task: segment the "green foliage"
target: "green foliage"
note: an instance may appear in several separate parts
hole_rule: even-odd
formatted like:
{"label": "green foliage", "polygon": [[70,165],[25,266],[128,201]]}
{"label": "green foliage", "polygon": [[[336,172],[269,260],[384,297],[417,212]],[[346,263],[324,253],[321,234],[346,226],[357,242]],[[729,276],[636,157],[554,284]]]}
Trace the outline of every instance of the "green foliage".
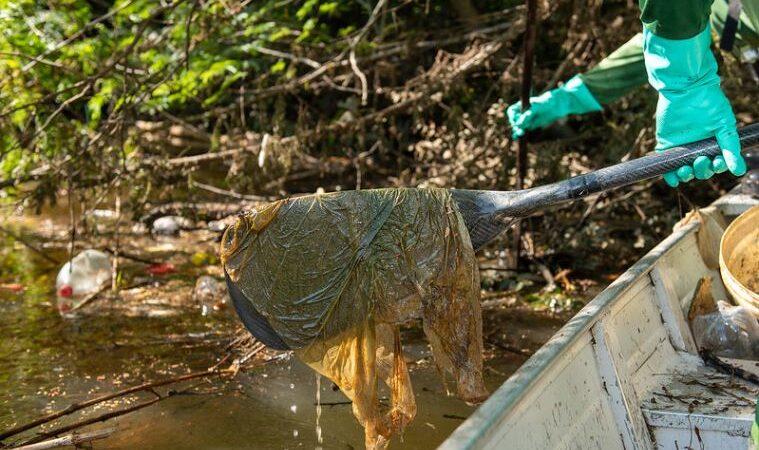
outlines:
{"label": "green foliage", "polygon": [[[274,56],[263,50],[272,49],[287,54],[315,57],[314,46],[329,43],[331,52],[345,47],[347,36],[361,24],[351,22],[366,19],[364,4],[357,1],[285,0],[267,0],[237,3],[220,0],[174,0],[170,2],[155,0],[116,0],[106,8],[103,3],[83,0],[0,0],[0,123],[0,180],[28,178],[30,169],[48,163],[65,161],[58,169],[77,173],[77,180],[101,176],[126,155],[121,149],[126,143],[120,128],[125,122],[169,112],[178,116],[191,114],[237,102],[238,86],[255,79],[258,86],[275,84],[282,79],[290,79],[309,67],[298,67],[286,58]],[[91,164],[68,167],[90,153],[83,148],[94,144],[102,157],[90,160]]]}

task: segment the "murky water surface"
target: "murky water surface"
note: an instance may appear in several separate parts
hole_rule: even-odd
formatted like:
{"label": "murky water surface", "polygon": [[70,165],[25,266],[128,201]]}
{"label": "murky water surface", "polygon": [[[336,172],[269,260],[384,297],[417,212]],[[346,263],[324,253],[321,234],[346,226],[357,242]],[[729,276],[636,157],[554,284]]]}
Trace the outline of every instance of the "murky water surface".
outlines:
{"label": "murky water surface", "polygon": [[[126,314],[112,308],[101,302],[102,314],[91,314],[75,320],[62,320],[55,309],[54,281],[57,268],[5,235],[0,237],[0,284],[21,283],[25,289],[21,294],[0,288],[0,431],[67,406],[67,405],[148,381],[206,369],[217,363],[239,324],[230,310],[203,317],[196,305],[189,304],[159,317]],[[92,443],[94,449],[293,449],[298,448],[363,449],[363,431],[354,418],[345,397],[326,379],[321,379],[319,395],[322,407],[319,422],[323,443],[317,439],[317,380],[313,372],[298,360],[285,354],[228,380],[196,380],[155,390],[163,396],[173,389],[179,393],[144,409],[87,428],[117,427],[109,438]],[[420,329],[405,330],[403,337],[418,405],[418,415],[401,440],[394,437],[390,449],[433,449],[474,410],[456,398],[446,396]],[[486,310],[485,333],[488,342],[497,341],[498,345],[487,345],[485,379],[489,389],[494,390],[527,358],[518,350],[503,350],[513,345],[534,350],[561,325],[562,320],[518,309]],[[152,393],[144,393],[99,405],[64,418],[43,429],[47,429],[156,398]],[[178,291],[190,289],[195,275],[187,276],[180,274],[169,277]],[[6,443],[10,443],[32,436],[28,433]],[[135,250],[148,244],[133,242]],[[65,252],[59,252],[58,257],[65,260]]]}

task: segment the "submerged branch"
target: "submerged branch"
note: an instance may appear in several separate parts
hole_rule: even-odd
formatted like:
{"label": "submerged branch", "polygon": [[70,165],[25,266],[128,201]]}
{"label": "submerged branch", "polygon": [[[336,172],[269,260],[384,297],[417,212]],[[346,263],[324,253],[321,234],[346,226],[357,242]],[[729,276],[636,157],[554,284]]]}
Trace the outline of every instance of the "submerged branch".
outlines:
{"label": "submerged branch", "polygon": [[[82,402],[74,403],[63,409],[49,414],[24,424],[12,428],[0,433],[0,441],[4,440],[10,437],[52,421],[75,412],[103,402],[138,392],[143,391],[148,391],[154,388],[167,385],[204,377],[217,376],[225,376],[232,375],[236,371],[229,369],[214,369],[206,371],[188,374],[157,381],[145,383],[91,399]],[[59,434],[69,430],[59,431]]]}
{"label": "submerged branch", "polygon": [[9,450],[44,450],[61,447],[74,446],[79,448],[80,444],[88,443],[97,440],[106,438],[115,432],[116,428],[113,427],[102,429],[84,433],[75,432],[65,436],[32,444],[15,447]]}

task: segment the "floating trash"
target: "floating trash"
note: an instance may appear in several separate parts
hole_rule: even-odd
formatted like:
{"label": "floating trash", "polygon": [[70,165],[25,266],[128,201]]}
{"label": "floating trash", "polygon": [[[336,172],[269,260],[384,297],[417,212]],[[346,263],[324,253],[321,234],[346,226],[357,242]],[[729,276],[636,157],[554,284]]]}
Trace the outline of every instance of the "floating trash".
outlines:
{"label": "floating trash", "polygon": [[164,275],[174,273],[177,271],[174,265],[170,263],[156,263],[150,265],[145,269],[146,273],[153,275]]}
{"label": "floating trash", "polygon": [[89,249],[80,253],[62,267],[58,274],[56,281],[56,289],[58,300],[58,310],[65,315],[74,308],[75,300],[83,298],[100,290],[104,284],[110,280],[112,267],[110,257],[99,250]]}
{"label": "floating trash", "polygon": [[210,276],[202,276],[197,279],[193,292],[193,299],[200,304],[202,315],[209,315],[214,311],[218,311],[225,304],[226,298],[226,288],[221,282]]}
{"label": "floating trash", "polygon": [[164,216],[155,220],[152,225],[152,229],[155,234],[166,235],[177,235],[181,229],[188,229],[193,227],[192,221],[183,217],[177,216]]}

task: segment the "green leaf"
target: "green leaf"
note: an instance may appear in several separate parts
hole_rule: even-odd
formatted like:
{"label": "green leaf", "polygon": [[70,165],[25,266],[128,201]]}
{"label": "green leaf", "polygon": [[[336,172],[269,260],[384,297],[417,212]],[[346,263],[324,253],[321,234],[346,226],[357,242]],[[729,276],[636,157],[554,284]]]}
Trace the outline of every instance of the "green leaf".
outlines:
{"label": "green leaf", "polygon": [[275,63],[275,64],[271,66],[270,71],[272,73],[279,73],[285,70],[286,68],[286,64],[284,60],[280,59]]}

